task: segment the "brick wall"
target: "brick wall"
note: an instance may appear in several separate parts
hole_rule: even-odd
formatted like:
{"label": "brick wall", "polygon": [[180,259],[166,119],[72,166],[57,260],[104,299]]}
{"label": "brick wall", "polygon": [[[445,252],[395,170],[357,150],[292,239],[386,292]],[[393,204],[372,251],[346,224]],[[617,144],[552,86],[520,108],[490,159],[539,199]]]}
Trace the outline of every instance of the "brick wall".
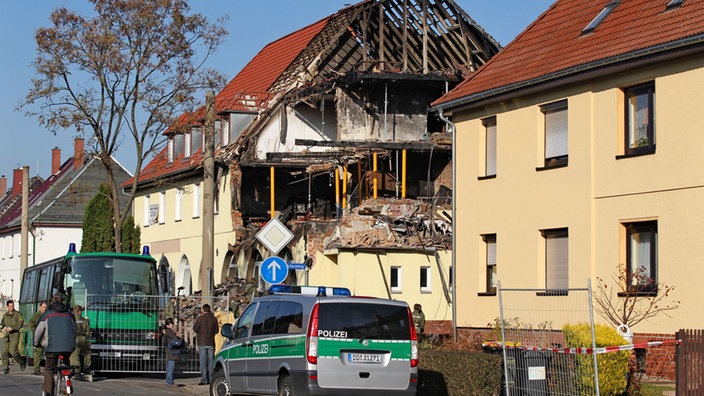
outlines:
{"label": "brick wall", "polygon": [[676,339],[675,334],[639,333],[635,333],[633,340],[633,344],[638,344],[659,341],[666,342],[666,345],[644,348],[635,352],[638,354],[645,354],[645,364],[643,375],[645,380],[654,380],[665,379],[674,381],[676,378],[676,345],[673,344]]}

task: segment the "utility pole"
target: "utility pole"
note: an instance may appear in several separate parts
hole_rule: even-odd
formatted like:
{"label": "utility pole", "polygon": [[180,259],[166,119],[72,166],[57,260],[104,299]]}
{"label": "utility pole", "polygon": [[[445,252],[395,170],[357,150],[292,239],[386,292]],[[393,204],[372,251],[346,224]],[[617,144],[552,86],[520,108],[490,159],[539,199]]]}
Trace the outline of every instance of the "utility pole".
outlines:
{"label": "utility pole", "polygon": [[214,175],[215,168],[214,157],[214,132],[215,110],[215,100],[213,91],[207,91],[206,96],[206,112],[204,138],[204,174],[203,197],[203,221],[202,244],[202,259],[199,274],[200,283],[203,296],[212,296],[210,277],[213,272],[214,266]]}
{"label": "utility pole", "polygon": [[[24,166],[22,176],[22,196],[21,200],[22,204],[21,215],[21,233],[20,237],[21,241],[20,264],[20,283],[23,278],[23,274],[28,266],[28,259],[29,223],[29,166]],[[13,290],[14,288],[14,281],[13,283]]]}

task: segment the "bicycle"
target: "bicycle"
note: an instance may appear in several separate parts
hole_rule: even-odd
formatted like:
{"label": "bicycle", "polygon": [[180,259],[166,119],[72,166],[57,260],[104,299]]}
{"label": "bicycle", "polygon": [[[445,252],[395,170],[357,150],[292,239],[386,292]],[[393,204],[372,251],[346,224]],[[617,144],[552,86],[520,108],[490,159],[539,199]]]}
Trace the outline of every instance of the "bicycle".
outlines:
{"label": "bicycle", "polygon": [[55,368],[54,391],[53,396],[65,396],[73,394],[73,388],[72,381],[73,371],[74,367],[69,365],[65,364],[63,355],[59,355],[56,368]]}

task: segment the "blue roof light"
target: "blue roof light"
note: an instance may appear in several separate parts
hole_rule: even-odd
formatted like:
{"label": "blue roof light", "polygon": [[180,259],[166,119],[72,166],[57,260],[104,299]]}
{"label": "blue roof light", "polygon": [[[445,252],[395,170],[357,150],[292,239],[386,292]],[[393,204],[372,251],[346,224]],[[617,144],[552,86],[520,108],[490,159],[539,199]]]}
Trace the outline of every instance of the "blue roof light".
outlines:
{"label": "blue roof light", "polygon": [[308,295],[321,297],[334,296],[351,296],[352,294],[348,288],[317,286],[302,286],[280,285],[271,285],[268,290],[269,294],[286,293]]}
{"label": "blue roof light", "polygon": [[142,250],[142,255],[146,256],[150,256],[150,251],[149,246],[147,246],[145,245]]}
{"label": "blue roof light", "polygon": [[68,254],[77,254],[76,248],[76,244],[74,243],[70,243],[69,245]]}

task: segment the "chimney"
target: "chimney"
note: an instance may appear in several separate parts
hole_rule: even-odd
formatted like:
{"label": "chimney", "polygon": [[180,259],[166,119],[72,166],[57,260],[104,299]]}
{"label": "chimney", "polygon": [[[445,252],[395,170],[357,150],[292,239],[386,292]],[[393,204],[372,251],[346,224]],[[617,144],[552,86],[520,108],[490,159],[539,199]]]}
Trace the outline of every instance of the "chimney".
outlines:
{"label": "chimney", "polygon": [[52,163],[51,161],[52,167],[51,174],[53,175],[57,174],[60,169],[61,165],[61,151],[58,147],[54,147],[52,150]]}
{"label": "chimney", "polygon": [[74,169],[78,169],[83,166],[85,158],[84,149],[84,138],[74,138]]}
{"label": "chimney", "polygon": [[13,183],[11,197],[13,198],[21,194],[22,190],[22,186],[23,170],[22,168],[18,168],[13,170]]}
{"label": "chimney", "polygon": [[7,179],[5,175],[1,175],[3,176],[0,176],[0,198],[4,197],[7,193]]}

